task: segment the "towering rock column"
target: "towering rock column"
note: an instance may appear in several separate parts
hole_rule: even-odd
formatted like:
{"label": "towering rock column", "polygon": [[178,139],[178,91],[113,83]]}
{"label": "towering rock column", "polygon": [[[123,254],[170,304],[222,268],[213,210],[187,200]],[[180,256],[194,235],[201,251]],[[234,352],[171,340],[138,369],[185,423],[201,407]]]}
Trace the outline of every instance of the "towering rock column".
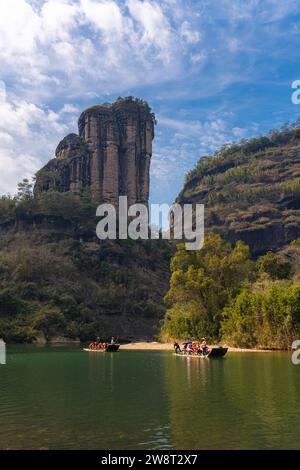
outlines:
{"label": "towering rock column", "polygon": [[128,195],[128,204],[141,203],[147,204],[149,196],[149,182],[150,162],[152,154],[152,141],[154,137],[154,117],[147,103],[131,97],[117,99],[113,104],[96,105],[89,108],[82,113],[79,119],[79,135],[71,134],[65,137],[58,146],[56,152],[56,158],[52,159],[39,173],[35,189],[36,192],[52,190],[67,191],[80,195],[85,187],[90,187],[93,201],[99,204],[107,202],[118,206],[118,199],[120,195]]}
{"label": "towering rock column", "polygon": [[94,201],[100,202],[102,198],[102,193],[101,176],[103,163],[103,159],[101,157],[101,127],[99,124],[100,119],[97,112],[93,112],[92,107],[90,111],[85,112],[80,116],[79,123],[79,135],[88,147],[91,156],[90,160],[91,194]]}
{"label": "towering rock column", "polygon": [[147,117],[145,124],[145,133],[143,134],[142,143],[140,163],[140,193],[139,197],[141,202],[144,204],[148,204],[149,197],[150,177],[150,167],[152,152],[152,141],[154,137],[154,129],[153,120]]}
{"label": "towering rock column", "polygon": [[117,125],[112,114],[110,114],[105,121],[104,126],[103,155],[103,170],[102,193],[102,200],[118,207],[119,187],[119,134]]}
{"label": "towering rock column", "polygon": [[83,112],[79,120],[79,130],[80,136],[88,147],[91,155],[91,191],[93,200],[98,203],[104,202],[108,202],[117,206],[119,191],[119,135],[117,126],[111,107],[101,106],[95,106]]}
{"label": "towering rock column", "polygon": [[132,205],[139,201],[138,193],[139,189],[139,166],[138,162],[139,152],[139,139],[140,135],[139,110],[138,106],[134,101],[130,102],[122,102],[113,104],[113,109],[118,125],[120,131],[121,139],[120,165],[122,169],[121,180],[121,192],[128,197],[128,205]]}
{"label": "towering rock column", "polygon": [[150,172],[150,164],[152,153],[152,141],[154,137],[154,119],[147,104],[138,100],[130,99],[118,100],[112,105],[120,131],[120,166],[121,170],[120,187],[120,193],[128,196],[128,204],[141,203],[147,204],[149,196]]}

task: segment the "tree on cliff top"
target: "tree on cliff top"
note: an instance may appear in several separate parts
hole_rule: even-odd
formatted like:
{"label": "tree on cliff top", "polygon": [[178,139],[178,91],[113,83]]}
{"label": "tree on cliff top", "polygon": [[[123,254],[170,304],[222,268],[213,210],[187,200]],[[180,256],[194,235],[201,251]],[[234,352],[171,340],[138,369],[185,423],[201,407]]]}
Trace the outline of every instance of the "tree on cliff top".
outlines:
{"label": "tree on cliff top", "polygon": [[29,182],[29,180],[25,178],[21,181],[23,182],[18,183],[18,188],[17,197],[18,201],[25,201],[33,198],[33,184]]}

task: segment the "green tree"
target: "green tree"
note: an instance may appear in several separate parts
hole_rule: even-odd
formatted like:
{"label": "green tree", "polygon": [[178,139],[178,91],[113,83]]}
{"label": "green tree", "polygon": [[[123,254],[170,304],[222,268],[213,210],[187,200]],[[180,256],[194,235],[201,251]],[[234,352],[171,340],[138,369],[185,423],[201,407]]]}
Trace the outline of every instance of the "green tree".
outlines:
{"label": "green tree", "polygon": [[259,258],[258,263],[258,268],[260,273],[266,273],[273,279],[285,279],[289,278],[292,269],[292,265],[287,259],[282,256],[270,251]]}
{"label": "green tree", "polygon": [[289,281],[271,281],[266,278],[263,282],[259,281],[255,284],[243,290],[223,311],[224,318],[221,330],[223,339],[234,346],[283,349],[289,348],[293,340],[299,337],[300,329],[300,284],[293,284]]}
{"label": "green tree", "polygon": [[22,182],[18,183],[18,190],[17,197],[18,201],[25,201],[29,200],[33,198],[33,187],[32,183],[30,183],[28,179],[23,179]]}
{"label": "green tree", "polygon": [[218,339],[221,317],[221,312],[226,303],[236,296],[244,282],[254,277],[254,265],[251,260],[248,246],[239,241],[233,248],[218,235],[210,233],[206,236],[203,248],[197,251],[186,251],[184,245],[178,245],[178,249],[171,263],[171,277],[170,288],[165,297],[165,301],[169,306],[162,327],[162,336],[181,338],[185,336],[195,338],[205,334],[212,339]]}
{"label": "green tree", "polygon": [[41,307],[37,313],[34,318],[34,326],[37,330],[41,330],[45,335],[46,339],[50,339],[54,335],[61,331],[64,331],[65,325],[65,320],[64,316],[58,307],[55,307],[50,305],[46,305]]}

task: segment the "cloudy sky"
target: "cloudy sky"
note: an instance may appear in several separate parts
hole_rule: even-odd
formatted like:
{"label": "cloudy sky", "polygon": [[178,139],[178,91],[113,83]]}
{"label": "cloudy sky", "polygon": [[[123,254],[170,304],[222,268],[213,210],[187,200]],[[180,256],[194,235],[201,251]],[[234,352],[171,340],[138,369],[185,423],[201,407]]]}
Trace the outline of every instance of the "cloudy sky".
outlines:
{"label": "cloudy sky", "polygon": [[0,193],[14,193],[18,181],[31,175],[53,156],[58,143],[68,132],[77,132],[77,119],[82,109],[91,104],[113,100],[119,96],[133,95],[147,100],[157,115],[157,124],[152,164],[151,197],[152,202],[172,202],[182,186],[184,175],[202,155],[210,154],[225,143],[260,134],[299,117],[300,107],[291,103],[291,83],[300,78],[299,48],[300,44],[300,0],[54,0],[0,0]]}

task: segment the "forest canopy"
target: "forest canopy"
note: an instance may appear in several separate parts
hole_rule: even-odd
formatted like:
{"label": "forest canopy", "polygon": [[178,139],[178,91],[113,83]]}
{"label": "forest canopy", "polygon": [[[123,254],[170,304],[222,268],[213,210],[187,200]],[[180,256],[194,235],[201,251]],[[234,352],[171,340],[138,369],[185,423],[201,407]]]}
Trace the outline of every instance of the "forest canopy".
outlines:
{"label": "forest canopy", "polygon": [[224,341],[231,346],[283,349],[287,349],[300,333],[300,250],[299,243],[294,242],[282,253],[269,252],[255,260],[251,260],[249,247],[240,241],[233,246],[223,240],[220,235],[209,233],[206,237],[203,249],[193,252],[186,251],[180,244],[171,264],[171,277],[170,288],[164,299],[168,307],[162,326],[161,334],[164,339],[198,339],[204,335],[212,342]]}

